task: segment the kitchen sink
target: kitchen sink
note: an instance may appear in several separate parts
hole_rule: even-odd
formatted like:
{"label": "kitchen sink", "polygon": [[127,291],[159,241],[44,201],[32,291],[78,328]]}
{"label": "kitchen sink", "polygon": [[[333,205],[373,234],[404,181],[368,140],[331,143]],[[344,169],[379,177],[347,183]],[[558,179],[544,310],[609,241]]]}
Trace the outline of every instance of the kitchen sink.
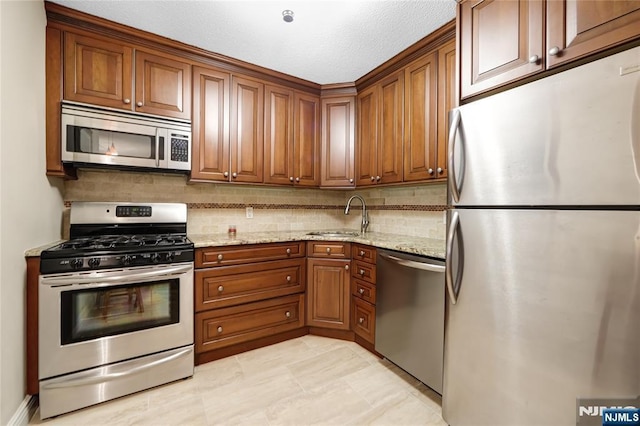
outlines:
{"label": "kitchen sink", "polygon": [[307,235],[317,236],[330,237],[330,238],[335,237],[356,237],[361,235],[360,232],[353,231],[328,230],[330,231],[315,231],[307,233]]}

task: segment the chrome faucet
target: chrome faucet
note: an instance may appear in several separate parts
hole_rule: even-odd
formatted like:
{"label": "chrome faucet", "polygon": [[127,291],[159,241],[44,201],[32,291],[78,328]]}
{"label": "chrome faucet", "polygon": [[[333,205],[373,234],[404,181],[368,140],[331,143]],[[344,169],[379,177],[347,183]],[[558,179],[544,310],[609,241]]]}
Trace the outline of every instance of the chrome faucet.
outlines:
{"label": "chrome faucet", "polygon": [[362,216],[361,229],[361,233],[366,233],[369,224],[368,213],[366,209],[366,205],[364,200],[361,196],[356,194],[348,199],[344,213],[345,215],[349,214],[350,205],[353,199],[356,198],[360,200],[362,205]]}

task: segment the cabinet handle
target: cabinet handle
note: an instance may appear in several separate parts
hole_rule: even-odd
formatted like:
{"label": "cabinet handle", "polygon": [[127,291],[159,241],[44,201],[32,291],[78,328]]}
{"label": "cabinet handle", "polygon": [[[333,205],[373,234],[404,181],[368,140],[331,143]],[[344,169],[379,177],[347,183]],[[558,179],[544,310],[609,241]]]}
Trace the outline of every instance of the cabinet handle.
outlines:
{"label": "cabinet handle", "polygon": [[376,180],[379,181],[381,180],[381,177],[380,176],[376,176]]}
{"label": "cabinet handle", "polygon": [[222,333],[223,329],[222,326],[218,326],[217,328],[217,332],[220,333]]}
{"label": "cabinet handle", "polygon": [[443,169],[440,167],[437,168],[437,173],[439,174],[443,173]]}
{"label": "cabinet handle", "polygon": [[372,176],[370,178],[371,182],[374,182],[375,178],[376,177]]}
{"label": "cabinet handle", "polygon": [[131,102],[132,101],[128,98],[127,98],[123,100],[124,104],[130,104]]}
{"label": "cabinet handle", "polygon": [[286,311],[285,316],[287,317],[285,318],[290,318],[291,316],[291,315],[290,311]]}
{"label": "cabinet handle", "polygon": [[362,288],[361,288],[358,290],[361,295],[364,294],[365,290]]}
{"label": "cabinet handle", "polygon": [[358,321],[361,325],[362,324],[364,323],[364,318],[362,317],[360,317]]}
{"label": "cabinet handle", "polygon": [[359,272],[360,275],[363,276],[365,275],[365,271],[362,269],[360,269]]}
{"label": "cabinet handle", "polygon": [[559,47],[555,46],[551,48],[548,53],[549,53],[550,56],[554,56],[558,55],[561,51],[561,49]]}
{"label": "cabinet handle", "polygon": [[235,172],[233,172],[232,175],[233,178],[236,178],[237,177],[237,173]]}
{"label": "cabinet handle", "polygon": [[286,254],[289,255],[291,254],[291,249],[289,248],[286,249]]}
{"label": "cabinet handle", "polygon": [[217,256],[217,260],[220,261],[224,260],[223,259],[223,255],[221,254],[220,254]]}
{"label": "cabinet handle", "polygon": [[287,283],[288,282],[291,282],[291,277],[289,274],[286,278]]}
{"label": "cabinet handle", "polygon": [[349,264],[345,265],[345,270],[349,270],[349,265],[347,265]]}
{"label": "cabinet handle", "polygon": [[289,178],[290,182],[293,182],[294,180],[293,176],[290,176]]}
{"label": "cabinet handle", "polygon": [[348,182],[353,183],[354,181],[354,179],[352,178],[348,180],[350,181]]}
{"label": "cabinet handle", "polygon": [[218,288],[218,292],[222,293],[224,289],[224,288],[221,284]]}
{"label": "cabinet handle", "polygon": [[435,171],[431,168],[428,169],[428,174],[432,175],[434,172]]}
{"label": "cabinet handle", "polygon": [[223,174],[224,177],[228,177],[229,176],[229,172],[225,171]]}
{"label": "cabinet handle", "polygon": [[328,247],[326,249],[327,254],[330,254],[331,253],[331,249],[332,248]]}
{"label": "cabinet handle", "polygon": [[365,256],[365,252],[361,250],[359,254],[362,258],[363,257]]}
{"label": "cabinet handle", "polygon": [[143,106],[143,102],[141,101],[139,101],[135,104],[139,107],[142,107]]}
{"label": "cabinet handle", "polygon": [[298,177],[296,177],[295,181],[298,182],[300,182],[300,178]]}
{"label": "cabinet handle", "polygon": [[532,64],[537,64],[539,60],[539,56],[537,55],[532,55],[531,57],[530,55],[528,62]]}

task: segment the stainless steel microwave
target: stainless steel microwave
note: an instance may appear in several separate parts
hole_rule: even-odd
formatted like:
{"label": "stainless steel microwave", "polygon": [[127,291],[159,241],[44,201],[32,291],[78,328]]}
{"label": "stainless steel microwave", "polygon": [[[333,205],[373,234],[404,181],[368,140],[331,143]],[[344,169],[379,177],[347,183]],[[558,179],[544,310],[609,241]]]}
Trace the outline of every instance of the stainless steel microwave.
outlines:
{"label": "stainless steel microwave", "polygon": [[191,168],[191,122],[131,113],[125,113],[109,109],[95,108],[87,105],[63,102],[62,106],[61,125],[62,162],[82,166],[116,167],[144,169],[160,169],[170,171],[188,172]]}

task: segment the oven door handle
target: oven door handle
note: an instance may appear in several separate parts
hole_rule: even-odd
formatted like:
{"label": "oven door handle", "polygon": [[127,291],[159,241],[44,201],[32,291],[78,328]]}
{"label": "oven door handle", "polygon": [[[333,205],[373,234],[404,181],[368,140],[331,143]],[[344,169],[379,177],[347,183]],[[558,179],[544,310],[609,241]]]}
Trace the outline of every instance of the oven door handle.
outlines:
{"label": "oven door handle", "polygon": [[164,354],[156,355],[155,359],[146,358],[140,361],[140,364],[135,366],[127,365],[125,369],[118,365],[102,367],[98,369],[94,369],[81,373],[75,374],[76,378],[71,379],[62,377],[59,381],[53,381],[49,383],[44,383],[40,385],[46,389],[65,388],[99,384],[145,372],[150,369],[188,355],[194,352],[191,346],[165,356]]}
{"label": "oven door handle", "polygon": [[99,287],[102,283],[106,284],[113,283],[124,284],[153,278],[169,276],[187,273],[193,270],[193,263],[189,263],[172,266],[155,266],[142,269],[124,269],[113,271],[95,271],[83,273],[68,274],[49,276],[41,276],[41,281],[42,285],[57,286],[79,285],[96,284],[95,287]]}

